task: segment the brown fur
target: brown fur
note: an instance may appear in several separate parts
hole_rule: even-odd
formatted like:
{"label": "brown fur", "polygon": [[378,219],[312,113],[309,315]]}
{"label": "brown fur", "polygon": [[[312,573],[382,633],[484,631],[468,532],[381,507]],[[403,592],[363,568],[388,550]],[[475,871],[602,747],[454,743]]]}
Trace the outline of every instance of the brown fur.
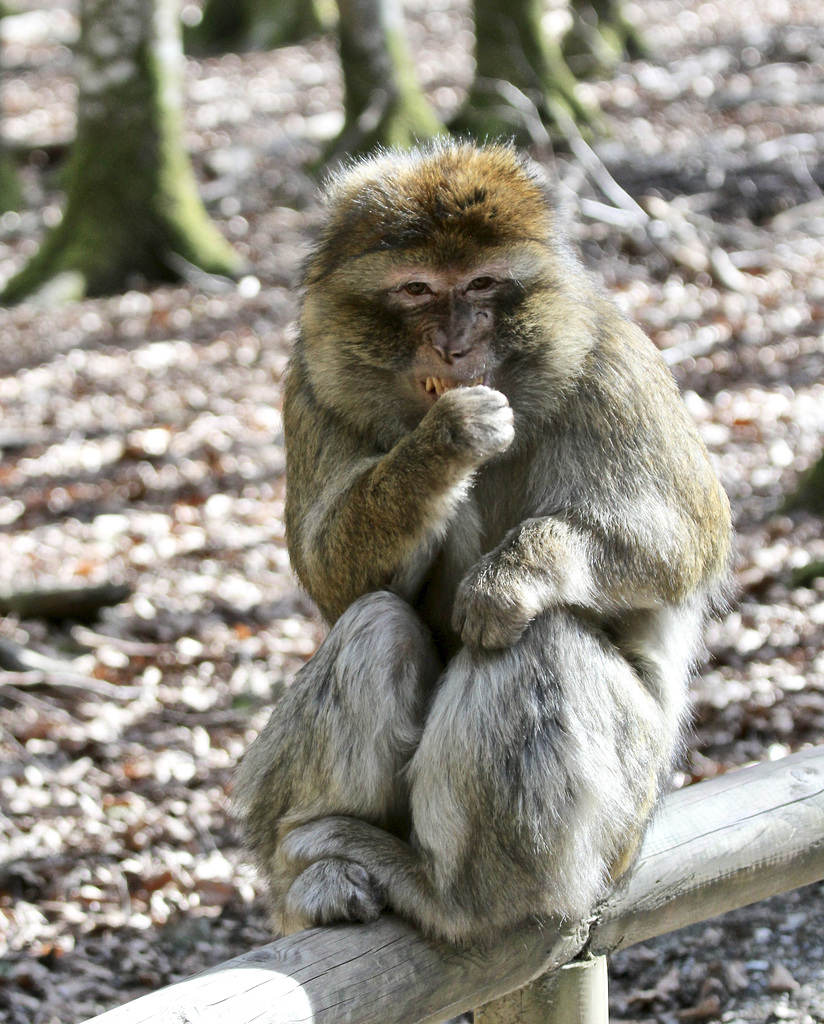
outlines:
{"label": "brown fur", "polygon": [[[334,629],[284,697],[241,766],[237,782],[238,805],[282,928],[375,916],[384,901],[439,937],[465,942],[534,915],[584,915],[609,886],[611,865],[625,863],[667,778],[684,711],[686,684],[706,611],[724,593],[730,545],[729,505],[673,381],[654,346],[590,281],[558,231],[556,208],[539,172],[507,147],[447,143],[409,155],[388,154],[356,165],[329,185],[327,226],[308,265],[300,332],[286,385],[287,537],[295,571]],[[424,388],[428,377],[450,388],[436,398]]]}

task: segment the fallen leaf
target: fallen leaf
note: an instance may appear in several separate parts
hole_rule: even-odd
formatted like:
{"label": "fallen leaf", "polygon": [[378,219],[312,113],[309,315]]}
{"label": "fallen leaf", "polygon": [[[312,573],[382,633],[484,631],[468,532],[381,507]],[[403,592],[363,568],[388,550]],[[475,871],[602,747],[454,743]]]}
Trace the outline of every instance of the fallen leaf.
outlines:
{"label": "fallen leaf", "polygon": [[721,1003],[718,995],[712,994],[704,999],[696,1006],[679,1011],[676,1015],[679,1020],[694,1021],[698,1021],[709,1020],[720,1015],[721,1007]]}
{"label": "fallen leaf", "polygon": [[799,983],[795,980],[786,967],[779,963],[775,965],[770,977],[768,985],[769,991],[779,993],[783,992],[788,993],[796,991],[799,987]]}

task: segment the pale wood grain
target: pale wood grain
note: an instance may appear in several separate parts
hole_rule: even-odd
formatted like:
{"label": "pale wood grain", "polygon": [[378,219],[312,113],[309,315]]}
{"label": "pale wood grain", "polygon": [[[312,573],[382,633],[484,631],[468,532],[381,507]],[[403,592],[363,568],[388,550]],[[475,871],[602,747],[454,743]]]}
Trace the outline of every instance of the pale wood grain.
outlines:
{"label": "pale wood grain", "polygon": [[[488,950],[456,950],[426,940],[401,921],[387,915],[373,925],[316,929],[281,939],[185,981],[94,1018],[94,1024],[299,1024],[431,1024],[509,993],[575,957],[588,940],[587,923],[562,934],[552,925],[529,922]],[[683,790],[666,798],[652,825],[631,876],[601,909],[589,932],[589,949],[605,953],[790,889],[824,878],[824,746],[733,773]]]}
{"label": "pale wood grain", "polygon": [[475,1024],[609,1024],[608,1001],[607,963],[605,955],[590,959],[582,959],[571,962],[554,971],[503,997],[493,1000],[475,1012]]}
{"label": "pale wood grain", "polygon": [[601,910],[589,944],[596,953],[612,951],[824,878],[824,748],[817,748],[738,771],[669,795],[646,837],[641,856],[627,884],[621,887]]}

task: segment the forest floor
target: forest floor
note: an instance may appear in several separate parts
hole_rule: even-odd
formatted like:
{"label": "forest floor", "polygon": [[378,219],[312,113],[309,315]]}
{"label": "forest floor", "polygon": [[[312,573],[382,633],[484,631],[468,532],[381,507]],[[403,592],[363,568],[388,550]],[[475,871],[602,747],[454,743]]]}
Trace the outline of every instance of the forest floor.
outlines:
{"label": "forest floor", "polygon": [[[249,264],[240,284],[201,277],[179,286],[135,286],[127,294],[50,309],[29,304],[0,312],[0,600],[32,590],[123,582],[123,600],[89,622],[48,621],[9,611],[0,625],[0,996],[2,1024],[71,1024],[269,940],[253,877],[226,813],[233,764],[265,720],[272,695],[311,656],[323,631],[289,571],[282,521],[284,484],[279,385],[290,345],[300,263],[319,218],[316,184],[307,169],[341,124],[339,70],[332,41],[319,38],[300,48],[187,62],[187,140],[210,212]],[[810,0],[633,0],[653,55],[587,85],[604,109],[608,134],[594,145],[599,160],[535,148],[556,179],[584,259],[664,351],[731,497],[739,535],[735,609],[709,631],[710,660],[694,685],[695,717],[679,786],[824,741],[824,580],[804,581],[803,566],[824,556],[820,519],[782,512],[782,501],[820,449],[824,420],[824,4]],[[819,884],[616,955],[611,968],[612,1021],[824,1021],[824,887]],[[72,136],[74,94],[68,45],[77,29],[75,6],[54,2],[4,22],[4,133],[29,150],[26,211],[0,216],[0,277],[20,266],[61,211],[55,158]],[[443,114],[454,112],[471,76],[469,11],[456,0],[410,0],[407,29],[422,81]],[[51,659],[15,672],[8,645]]]}

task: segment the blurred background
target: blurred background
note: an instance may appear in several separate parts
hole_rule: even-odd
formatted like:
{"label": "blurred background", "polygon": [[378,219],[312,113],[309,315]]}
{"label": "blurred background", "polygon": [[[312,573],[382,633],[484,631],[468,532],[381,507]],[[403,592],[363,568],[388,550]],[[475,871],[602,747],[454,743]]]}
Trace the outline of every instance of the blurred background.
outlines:
{"label": "blurred background", "polygon": [[[824,424],[824,7],[819,0],[475,0],[339,0],[186,0],[5,0],[0,21],[0,1005],[2,1024],[70,1024],[269,940],[263,912],[226,811],[233,764],[264,722],[274,693],[311,656],[322,634],[318,618],[290,574],[284,540],[280,381],[288,356],[302,260],[321,218],[316,189],[325,171],[349,155],[454,131],[477,138],[512,137],[549,170],[582,257],[661,349],[712,453],[733,505],[739,535],[735,608],[709,631],[709,662],[694,685],[695,719],[677,779],[679,786],[824,741],[824,485],[820,460]],[[814,886],[621,953],[610,966],[613,1022],[824,1020],[824,890]]]}

